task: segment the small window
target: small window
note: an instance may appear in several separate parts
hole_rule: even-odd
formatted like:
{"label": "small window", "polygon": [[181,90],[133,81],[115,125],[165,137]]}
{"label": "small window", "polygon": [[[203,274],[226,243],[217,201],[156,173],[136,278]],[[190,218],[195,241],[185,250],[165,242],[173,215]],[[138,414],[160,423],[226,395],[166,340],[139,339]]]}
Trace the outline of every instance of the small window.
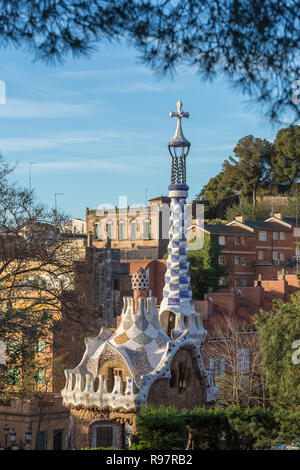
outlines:
{"label": "small window", "polygon": [[36,382],[39,384],[45,384],[45,369],[41,369],[37,371],[36,378]]}
{"label": "small window", "polygon": [[124,221],[120,221],[122,222],[119,222],[119,239],[121,240],[125,239],[125,225]]}
{"label": "small window", "polygon": [[96,428],[96,447],[102,447],[107,448],[112,447],[113,441],[113,428],[110,426],[102,426]]}
{"label": "small window", "polygon": [[62,450],[63,448],[63,430],[54,430],[53,433],[53,450]]}
{"label": "small window", "polygon": [[39,431],[37,438],[37,450],[45,450],[46,448],[46,431]]}
{"label": "small window", "polygon": [[243,246],[244,245],[248,244],[247,243],[247,237],[246,236],[242,236],[241,238]]}
{"label": "small window", "polygon": [[235,278],[234,281],[235,286],[238,287],[240,286],[240,279],[239,278]]}
{"label": "small window", "polygon": [[237,265],[239,264],[239,258],[240,257],[236,256],[234,258],[234,264]]}
{"label": "small window", "polygon": [[225,372],[225,358],[223,357],[219,357],[221,358],[209,359],[209,368],[213,370],[214,371],[214,375],[218,377],[216,378],[221,378],[224,376]]}
{"label": "small window", "polygon": [[137,238],[137,223],[134,219],[132,222],[131,220],[130,227],[130,237],[133,241],[134,240]]}
{"label": "small window", "polygon": [[277,260],[278,258],[278,252],[273,252],[272,256],[273,260]]}
{"label": "small window", "polygon": [[259,231],[259,240],[262,241],[266,241],[267,239],[267,235],[266,231]]}
{"label": "small window", "polygon": [[19,354],[21,349],[21,344],[19,340],[9,339],[7,342],[7,354],[11,356],[14,356]]}
{"label": "small window", "polygon": [[285,240],[285,233],[284,232],[280,232],[280,240]]}
{"label": "small window", "polygon": [[224,265],[224,256],[219,256],[219,263],[220,265]]}
{"label": "small window", "polygon": [[222,286],[226,286],[226,278],[225,277],[221,277],[219,280],[219,285]]}
{"label": "small window", "polygon": [[285,256],[284,253],[280,253],[280,261],[284,261],[285,260]]}
{"label": "small window", "polygon": [[249,371],[250,362],[249,353],[249,349],[247,348],[245,349],[238,349],[237,352],[237,369],[238,373],[244,373]]}
{"label": "small window", "polygon": [[278,240],[278,232],[273,232],[273,240]]}
{"label": "small window", "polygon": [[243,287],[247,286],[247,279],[246,278],[242,278],[241,284]]}
{"label": "small window", "polygon": [[99,222],[95,224],[95,239],[97,240],[101,240],[101,226],[100,222]]}
{"label": "small window", "polygon": [[12,368],[7,370],[7,385],[13,386],[18,385],[19,385],[20,381],[20,374],[19,369]]}
{"label": "small window", "polygon": [[264,258],[264,252],[263,251],[259,251],[258,254],[258,258],[259,260],[263,260]]}
{"label": "small window", "polygon": [[245,266],[247,265],[247,258],[246,257],[242,257],[242,265]]}
{"label": "small window", "polygon": [[45,340],[39,340],[37,341],[37,345],[36,352],[39,353],[45,353],[46,351],[46,344]]}
{"label": "small window", "polygon": [[113,227],[111,222],[108,222],[106,226],[107,238],[112,239],[112,231]]}
{"label": "small window", "polygon": [[224,235],[220,235],[219,238],[219,245],[224,246],[226,245],[226,237]]}
{"label": "small window", "polygon": [[148,220],[144,221],[143,228],[144,233],[143,236],[144,234],[144,239],[150,239],[151,237],[151,232],[150,234],[151,230],[150,222],[151,221]]}
{"label": "small window", "polygon": [[235,245],[240,245],[240,237],[239,236],[235,236]]}
{"label": "small window", "polygon": [[187,379],[186,375],[187,371],[186,364],[182,363],[179,363],[178,374],[178,389],[179,393],[183,392],[187,387]]}

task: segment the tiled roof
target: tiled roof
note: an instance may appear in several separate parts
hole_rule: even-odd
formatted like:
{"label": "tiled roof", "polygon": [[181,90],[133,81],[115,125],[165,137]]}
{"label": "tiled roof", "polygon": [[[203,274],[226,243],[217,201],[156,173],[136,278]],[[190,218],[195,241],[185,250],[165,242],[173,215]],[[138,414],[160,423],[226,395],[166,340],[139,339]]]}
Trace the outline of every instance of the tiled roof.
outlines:
{"label": "tiled roof", "polygon": [[[274,222],[257,221],[245,220],[244,224],[256,230],[273,231],[278,231],[278,224]],[[282,225],[280,228],[280,231],[284,231],[289,232],[290,230],[289,228]]]}
{"label": "tiled roof", "polygon": [[249,233],[249,231],[248,230],[241,227],[236,226],[219,224],[215,225],[211,224],[205,224],[204,226],[204,230],[207,230],[210,234],[229,235],[245,235],[250,236],[255,234]]}
{"label": "tiled roof", "polygon": [[300,226],[300,220],[299,216],[297,221],[296,217],[284,217],[282,218],[283,222],[284,222],[288,223],[293,226]]}
{"label": "tiled roof", "polygon": [[154,262],[152,261],[161,262],[162,264],[166,264],[166,260],[165,259],[153,260],[148,259],[146,260],[120,260],[121,263],[124,263],[129,264],[130,268],[130,275],[132,275],[138,268],[142,268],[147,269],[150,263]]}

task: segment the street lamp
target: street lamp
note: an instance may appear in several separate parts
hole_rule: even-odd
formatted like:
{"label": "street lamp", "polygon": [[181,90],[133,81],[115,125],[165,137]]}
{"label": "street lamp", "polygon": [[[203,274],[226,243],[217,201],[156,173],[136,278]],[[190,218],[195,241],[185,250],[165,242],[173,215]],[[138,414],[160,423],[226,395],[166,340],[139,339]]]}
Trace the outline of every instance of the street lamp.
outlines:
{"label": "street lamp", "polygon": [[8,427],[7,422],[4,427],[5,443],[5,448],[7,448],[7,442],[9,431],[9,425]]}
{"label": "street lamp", "polygon": [[32,432],[30,428],[27,428],[25,434],[25,438],[27,446],[30,447],[30,445],[32,438]]}
{"label": "street lamp", "polygon": [[11,448],[11,450],[18,450],[18,447],[16,443],[16,433],[13,427],[12,430],[10,432]]}
{"label": "street lamp", "polygon": [[10,438],[12,445],[16,440],[16,433],[13,427],[12,430],[10,432]]}

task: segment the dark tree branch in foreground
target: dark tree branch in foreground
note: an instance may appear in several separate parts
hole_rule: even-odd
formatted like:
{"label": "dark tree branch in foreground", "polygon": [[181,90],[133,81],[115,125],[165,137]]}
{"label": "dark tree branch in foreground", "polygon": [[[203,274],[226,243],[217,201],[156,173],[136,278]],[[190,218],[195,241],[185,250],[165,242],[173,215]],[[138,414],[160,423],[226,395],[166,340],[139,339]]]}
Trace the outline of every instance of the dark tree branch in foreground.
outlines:
{"label": "dark tree branch in foreground", "polygon": [[182,0],[178,1],[164,0],[153,1],[135,0],[14,0],[10,1],[0,0],[0,46],[5,47],[11,44],[17,47],[23,47],[33,53],[35,59],[47,62],[56,61],[63,62],[69,53],[77,56],[90,54],[98,42],[127,40],[134,45],[141,54],[144,62],[160,73],[174,72],[180,65],[188,65],[198,72],[201,78],[211,79],[223,75],[236,87],[262,104],[268,116],[274,120],[284,120],[288,116],[290,122],[300,118],[300,105],[292,101],[293,83],[300,79],[299,52],[300,25],[298,0]]}

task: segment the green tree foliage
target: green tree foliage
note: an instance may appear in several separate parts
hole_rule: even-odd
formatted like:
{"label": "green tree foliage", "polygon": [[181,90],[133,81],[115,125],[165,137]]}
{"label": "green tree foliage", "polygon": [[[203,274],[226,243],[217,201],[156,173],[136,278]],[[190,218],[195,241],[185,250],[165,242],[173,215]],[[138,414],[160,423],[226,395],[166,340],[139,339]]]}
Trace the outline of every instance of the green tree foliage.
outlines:
{"label": "green tree foliage", "polygon": [[238,406],[232,406],[225,409],[225,413],[230,431],[227,435],[227,440],[231,448],[261,449],[269,448],[275,443],[278,436],[279,428],[276,418],[271,409],[265,410],[259,407],[251,408],[242,408]]}
{"label": "green tree foliage", "polygon": [[246,220],[259,220],[263,221],[270,217],[272,210],[272,204],[269,202],[265,202],[263,201],[259,202],[254,206],[251,202],[246,199],[241,199],[241,204],[236,204],[232,206],[227,208],[225,212],[225,219],[229,221],[234,220],[236,216],[244,216]]}
{"label": "green tree foliage", "polygon": [[259,338],[259,343],[262,355],[262,364],[265,370],[267,384],[272,402],[276,405],[281,405],[288,406],[294,403],[300,405],[300,367],[292,363],[292,356],[293,352],[292,345],[293,342],[300,339],[300,293],[296,293],[290,302],[285,302],[281,300],[273,300],[273,310],[269,312],[263,312],[255,318],[255,324],[258,330]]}
{"label": "green tree foliage", "polygon": [[219,289],[219,278],[227,275],[228,271],[227,267],[219,265],[219,255],[221,251],[221,248],[218,242],[218,237],[215,235],[211,235],[205,234],[203,247],[199,250],[189,250],[188,255],[190,264],[189,269],[191,280],[191,285],[194,299],[203,299],[204,294],[208,292],[210,287],[215,291]]}
{"label": "green tree foliage", "polygon": [[197,197],[197,199],[203,201],[204,205],[205,213],[206,218],[222,217],[225,209],[228,205],[237,200],[238,196],[237,192],[227,187],[223,179],[223,172],[219,172],[215,177],[210,178],[208,184],[204,186]]}
{"label": "green tree foliage", "polygon": [[63,62],[69,52],[76,56],[89,54],[101,42],[127,40],[136,47],[145,63],[161,73],[173,72],[184,63],[196,70],[203,79],[212,79],[222,73],[232,85],[254,97],[265,106],[267,114],[273,119],[279,119],[287,110],[295,116],[295,121],[300,115],[300,108],[293,103],[291,85],[300,76],[298,56],[299,32],[298,5],[296,0],[265,0],[261,2],[254,0],[217,0],[212,2],[193,0],[187,2],[170,0],[149,1],[133,0],[40,0],[0,0],[0,45],[6,47],[12,45],[20,49],[29,50],[37,60]]}
{"label": "green tree foliage", "polygon": [[183,416],[189,435],[187,449],[196,450],[215,450],[219,448],[220,442],[220,438],[230,433],[225,410],[221,408],[217,407],[212,409],[196,408],[187,413]]}
{"label": "green tree foliage", "polygon": [[272,168],[273,178],[279,190],[282,191],[290,188],[300,177],[300,126],[291,126],[287,128],[282,129],[278,132],[274,141],[274,154],[272,160]]}
{"label": "green tree foliage", "polygon": [[266,380],[269,391],[271,402],[276,412],[278,420],[281,425],[281,432],[284,438],[296,436],[295,435],[300,433],[300,365],[293,363],[292,356],[294,351],[292,347],[293,342],[300,339],[300,293],[296,293],[292,298],[290,302],[285,302],[281,300],[273,300],[273,308],[271,312],[262,312],[255,320],[255,324],[257,328],[259,336],[259,341],[262,357],[262,364],[265,371]]}
{"label": "green tree foliage", "polygon": [[[252,205],[255,206],[259,196],[272,196],[277,206],[281,205],[279,200],[274,197],[287,191],[290,196],[295,197],[295,185],[300,173],[300,126],[291,126],[279,131],[273,144],[264,139],[256,138],[250,135],[240,139],[234,149],[235,157],[230,157],[223,163],[221,172],[209,180],[208,184],[204,186],[197,197],[203,201],[205,206],[205,214],[207,218],[223,217],[229,207],[246,204],[245,211],[250,212],[248,200],[252,199]],[[257,214],[253,208],[252,218],[261,217],[265,209],[261,205]],[[272,203],[271,210],[281,210],[281,207],[275,207]]]}
{"label": "green tree foliage", "polygon": [[241,192],[243,196],[252,196],[253,205],[257,204],[256,203],[258,189],[263,187],[267,182],[269,178],[269,170],[273,149],[272,144],[265,139],[255,138],[252,134],[239,140],[234,150],[235,158],[231,157],[223,163],[223,181],[225,185],[233,190]]}
{"label": "green tree foliage", "polygon": [[166,408],[162,407],[156,408],[152,407],[142,408],[139,412],[137,419],[139,443],[131,447],[132,450],[161,450],[184,449],[184,445],[187,450],[213,450],[226,449],[230,450],[243,449],[255,449],[270,448],[279,433],[279,426],[272,411],[259,408],[244,408],[237,406],[230,406],[226,408],[216,407],[208,409],[202,408],[195,408],[190,411],[185,410],[181,412],[173,408]]}
{"label": "green tree foliage", "polygon": [[178,410],[171,407],[152,407],[142,408],[139,412],[137,421],[139,441],[138,446],[139,449],[157,450],[174,450],[184,448],[184,444],[186,439],[186,435],[184,422]]}

